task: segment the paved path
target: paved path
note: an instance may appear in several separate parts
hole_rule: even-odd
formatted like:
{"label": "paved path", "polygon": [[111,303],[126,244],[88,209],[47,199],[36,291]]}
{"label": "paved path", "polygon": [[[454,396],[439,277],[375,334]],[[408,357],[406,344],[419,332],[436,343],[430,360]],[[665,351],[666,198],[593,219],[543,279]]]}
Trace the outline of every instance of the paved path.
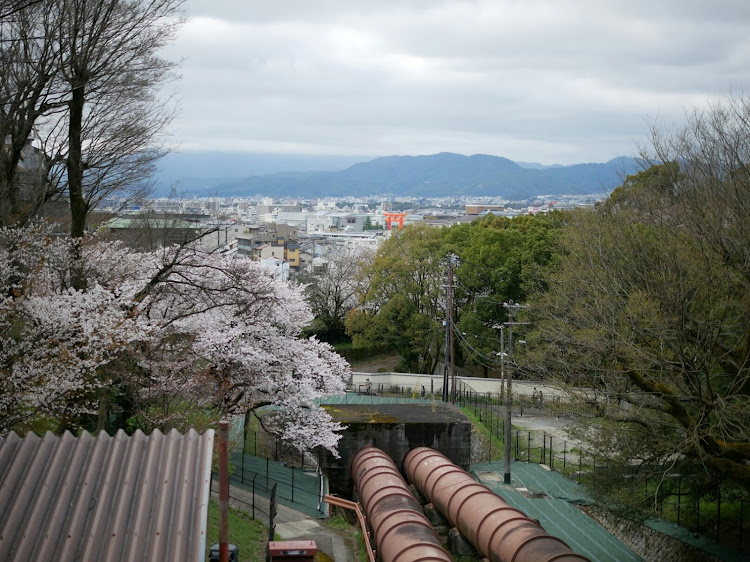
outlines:
{"label": "paved path", "polygon": [[[315,540],[319,551],[324,552],[333,562],[349,562],[356,561],[356,546],[352,538],[337,530],[329,528],[322,524],[322,520],[311,517],[281,504],[277,504],[277,513],[275,518],[276,532],[283,540]],[[241,488],[230,485],[230,507],[253,514],[253,495]],[[269,521],[269,500],[256,493],[254,509],[255,517],[267,525]],[[218,500],[218,482],[214,480],[212,491],[213,498]]]}

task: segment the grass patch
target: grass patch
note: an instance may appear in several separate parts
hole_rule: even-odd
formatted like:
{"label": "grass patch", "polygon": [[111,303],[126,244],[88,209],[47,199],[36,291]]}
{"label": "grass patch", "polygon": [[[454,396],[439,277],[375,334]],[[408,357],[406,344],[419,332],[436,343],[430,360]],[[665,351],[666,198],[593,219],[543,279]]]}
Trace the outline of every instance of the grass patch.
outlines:
{"label": "grass patch", "polygon": [[[345,540],[353,540],[356,546],[356,560],[351,562],[367,562],[367,553],[362,533],[357,525],[352,525],[347,518],[340,516],[333,516],[323,521],[323,525],[327,527],[341,532],[346,538]],[[315,562],[319,562],[318,557]]]}
{"label": "grass patch", "polygon": [[[250,515],[241,511],[229,508],[229,543],[237,545],[240,561],[256,561],[265,560],[265,555],[268,536],[268,528],[256,519],[252,519]],[[206,552],[206,559],[208,559],[210,547],[219,542],[219,510],[217,501],[211,500],[209,506]]]}
{"label": "grass patch", "polygon": [[345,517],[338,516],[333,516],[323,521],[323,524],[327,527],[334,529],[341,530],[348,530],[352,528],[352,526]]}
{"label": "grass patch", "polygon": [[[504,435],[502,430],[502,422],[498,416],[492,416],[491,430],[489,425],[490,418],[483,415],[481,423],[479,415],[475,415],[472,406],[462,406],[461,410],[482,435],[486,442],[488,451],[487,457],[486,461],[498,460],[504,458]],[[489,449],[490,442],[491,444],[491,456]]]}

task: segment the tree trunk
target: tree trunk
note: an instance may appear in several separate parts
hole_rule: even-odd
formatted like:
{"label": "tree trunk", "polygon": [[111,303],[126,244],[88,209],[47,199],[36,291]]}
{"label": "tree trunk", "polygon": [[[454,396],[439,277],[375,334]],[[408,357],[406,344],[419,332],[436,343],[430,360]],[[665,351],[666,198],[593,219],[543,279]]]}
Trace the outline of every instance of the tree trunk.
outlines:
{"label": "tree trunk", "polygon": [[87,207],[83,193],[82,142],[82,127],[85,98],[85,85],[80,81],[73,85],[70,105],[69,128],[69,151],[66,164],[67,168],[69,194],[71,214],[71,237],[80,239],[84,236],[87,211]]}
{"label": "tree trunk", "polygon": [[[85,87],[82,80],[72,88],[72,98],[70,102],[69,133],[69,152],[66,164],[71,215],[71,237],[80,242],[84,236],[87,213],[87,206],[83,193],[82,133],[83,113],[85,98]],[[85,290],[86,282],[79,243],[72,245],[73,253],[71,280],[73,288],[80,291]]]}
{"label": "tree trunk", "polygon": [[101,394],[99,400],[98,417],[97,421],[96,432],[97,436],[101,431],[106,431],[107,427],[107,422],[109,415],[109,393],[105,391]]}

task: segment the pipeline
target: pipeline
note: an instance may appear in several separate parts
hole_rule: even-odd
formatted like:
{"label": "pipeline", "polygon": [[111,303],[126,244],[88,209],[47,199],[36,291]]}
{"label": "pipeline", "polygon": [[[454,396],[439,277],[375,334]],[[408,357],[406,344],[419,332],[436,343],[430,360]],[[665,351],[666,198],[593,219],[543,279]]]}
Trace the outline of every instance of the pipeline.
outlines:
{"label": "pipeline", "polygon": [[359,498],[365,509],[367,519],[375,537],[376,551],[383,562],[414,562],[423,561],[446,562],[454,560],[444,548],[435,530],[424,515],[420,505],[412,494],[390,457],[378,448],[368,447],[359,451],[352,461],[352,474]]}
{"label": "pipeline", "polygon": [[410,450],[404,461],[404,469],[408,479],[477,550],[482,556],[493,562],[565,562],[589,560],[583,556],[574,553],[566,543],[560,539],[547,534],[538,522],[528,517],[521,511],[510,506],[487,487],[475,481],[471,476],[440,453],[430,448],[421,447]]}

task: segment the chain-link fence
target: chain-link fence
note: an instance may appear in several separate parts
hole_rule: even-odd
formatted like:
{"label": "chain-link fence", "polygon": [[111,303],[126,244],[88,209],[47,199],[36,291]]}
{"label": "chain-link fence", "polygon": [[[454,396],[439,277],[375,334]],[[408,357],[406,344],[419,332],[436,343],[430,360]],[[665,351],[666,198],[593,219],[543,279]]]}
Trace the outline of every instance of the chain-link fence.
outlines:
{"label": "chain-link fence", "polygon": [[[610,465],[605,459],[586,450],[576,441],[560,437],[543,430],[511,429],[511,453],[514,460],[542,464],[584,486],[595,493],[612,487],[612,482],[619,483],[622,494],[627,494],[630,505],[636,505],[641,517],[657,517],[673,522],[694,534],[711,538],[718,542],[736,548],[743,553],[750,552],[750,496],[742,489],[725,482],[706,485],[702,479],[692,480],[666,466],[642,466],[630,468]],[[458,386],[457,403],[466,409],[484,429],[484,443],[473,462],[490,462],[504,457],[505,415],[507,401],[499,394],[474,392],[469,386]],[[550,401],[540,400],[538,396],[514,395],[511,413],[514,420],[530,415],[563,416],[566,410],[573,411],[575,405],[561,397],[553,397]]]}

